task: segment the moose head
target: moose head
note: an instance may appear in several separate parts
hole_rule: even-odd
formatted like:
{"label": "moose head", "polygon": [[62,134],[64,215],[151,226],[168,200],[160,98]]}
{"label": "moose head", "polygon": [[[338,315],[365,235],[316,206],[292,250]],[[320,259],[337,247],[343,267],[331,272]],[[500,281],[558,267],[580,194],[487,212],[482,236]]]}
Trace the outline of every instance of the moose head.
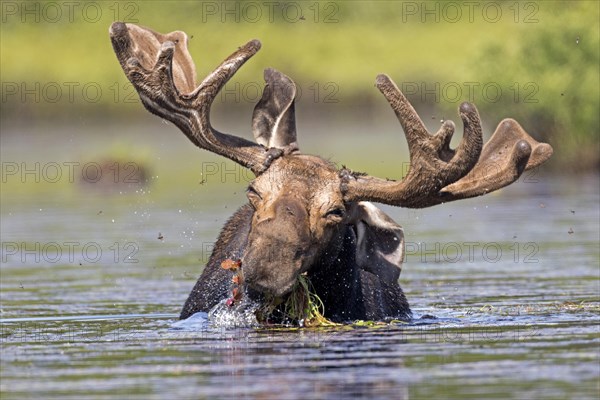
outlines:
{"label": "moose head", "polygon": [[117,22],[109,28],[112,44],[122,68],[137,91],[143,104],[150,112],[174,123],[196,146],[225,157],[251,170],[256,176],[246,189],[250,206],[244,206],[225,227],[210,261],[184,308],[182,317],[210,307],[223,297],[227,279],[218,271],[219,262],[228,258],[241,259],[247,286],[258,292],[282,296],[289,292],[299,274],[310,273],[321,283],[324,298],[332,297],[333,280],[341,283],[340,290],[353,290],[354,308],[362,307],[355,302],[373,303],[372,310],[353,313],[337,306],[338,316],[396,317],[409,315],[408,305],[397,283],[404,250],[403,230],[370,201],[401,207],[421,208],[486,194],[514,182],[524,171],[538,166],[551,156],[552,147],[532,139],[514,119],[506,119],[501,122],[489,141],[483,146],[481,122],[476,106],[464,102],[458,110],[464,126],[463,138],[456,149],[449,148],[456,125],[446,120],[435,134],[430,134],[410,103],[388,76],[379,74],[375,83],[395,112],[407,138],[410,154],[410,169],[402,181],[383,179],[336,166],[320,157],[301,153],[297,143],[294,105],[296,86],[290,78],[273,69],[264,70],[266,85],[261,99],[253,111],[252,128],[255,142],[217,131],[210,123],[211,105],[221,89],[242,65],[260,49],[260,42],[253,40],[238,49],[200,83],[196,83],[195,66],[188,51],[186,34],[178,31],[164,35],[136,25]]}

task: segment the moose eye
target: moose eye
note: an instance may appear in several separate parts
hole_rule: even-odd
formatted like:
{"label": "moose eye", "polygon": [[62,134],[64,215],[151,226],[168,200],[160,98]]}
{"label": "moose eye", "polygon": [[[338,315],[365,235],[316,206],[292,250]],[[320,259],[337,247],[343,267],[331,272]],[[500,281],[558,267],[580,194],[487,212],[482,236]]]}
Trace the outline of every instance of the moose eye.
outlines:
{"label": "moose eye", "polygon": [[251,199],[255,199],[262,200],[262,196],[258,193],[254,187],[250,186],[246,189],[247,196]]}
{"label": "moose eye", "polygon": [[345,214],[345,209],[340,207],[341,208],[336,208],[329,211],[325,214],[325,217],[330,218],[328,217],[337,218],[342,218]]}

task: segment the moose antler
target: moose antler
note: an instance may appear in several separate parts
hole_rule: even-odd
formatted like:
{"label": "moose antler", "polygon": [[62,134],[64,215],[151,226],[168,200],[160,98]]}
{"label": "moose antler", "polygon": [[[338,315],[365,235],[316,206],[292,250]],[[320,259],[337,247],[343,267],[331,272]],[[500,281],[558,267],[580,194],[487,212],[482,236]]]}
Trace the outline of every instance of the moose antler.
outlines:
{"label": "moose antler", "polygon": [[465,102],[459,107],[459,113],[464,125],[464,135],[456,150],[450,149],[450,141],[455,130],[453,121],[445,121],[436,134],[430,135],[421,119],[406,98],[391,79],[385,75],[378,75],[376,85],[388,101],[398,117],[406,136],[410,153],[410,166],[407,176],[401,181],[391,181],[352,172],[346,169],[342,170],[342,176],[345,180],[345,200],[350,201],[373,201],[396,206],[415,208],[423,208],[450,201],[482,195],[501,188],[513,182],[526,170],[536,167],[548,159],[553,151],[551,145],[537,142],[526,133],[517,122],[511,119],[506,119],[501,122],[490,139],[482,149],[482,133],[481,122],[476,108],[473,104]]}
{"label": "moose antler", "polygon": [[191,141],[199,147],[228,158],[250,169],[258,175],[268,167],[272,159],[280,155],[281,151],[277,149],[269,150],[260,145],[238,137],[219,132],[211,126],[209,116],[212,103],[221,89],[242,65],[260,49],[260,42],[256,40],[251,41],[241,47],[224,61],[196,87],[195,78],[195,67],[187,48],[187,36],[184,32],[178,31],[164,35],[146,28],[115,21],[110,28],[110,35],[114,51],[125,73],[137,91],[146,109],[155,114],[170,121],[180,128]]}

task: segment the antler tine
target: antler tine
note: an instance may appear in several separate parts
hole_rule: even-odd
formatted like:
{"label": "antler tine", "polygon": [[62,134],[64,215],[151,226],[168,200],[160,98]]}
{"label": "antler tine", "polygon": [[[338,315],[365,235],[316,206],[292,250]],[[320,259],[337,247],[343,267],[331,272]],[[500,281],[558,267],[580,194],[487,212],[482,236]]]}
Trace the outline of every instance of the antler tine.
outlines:
{"label": "antler tine", "polygon": [[464,124],[464,133],[462,141],[456,151],[451,150],[449,146],[455,127],[453,121],[446,121],[437,133],[432,137],[427,130],[423,122],[404,95],[391,79],[386,75],[382,74],[377,77],[377,86],[390,104],[403,128],[408,142],[411,160],[430,150],[428,156],[437,163],[442,170],[439,174],[445,185],[462,177],[475,165],[482,147],[482,133],[480,120],[475,106],[469,103],[463,103],[460,108],[460,115]]}
{"label": "antler tine", "polygon": [[[216,68],[214,72],[207,76],[198,87],[197,91],[207,91],[208,94],[215,96],[245,62],[259,51],[261,47],[260,41],[256,40],[251,40],[228,57]],[[209,88],[213,90],[208,90]]]}
{"label": "antler tine", "polygon": [[482,151],[483,143],[483,132],[481,124],[481,120],[475,105],[464,101],[459,108],[459,113],[463,123],[463,137],[450,163],[453,175],[448,180],[446,184],[456,181],[464,176],[474,167],[478,160]]}
{"label": "antler tine", "polygon": [[486,172],[486,175],[468,174],[464,181],[460,180],[445,187],[440,193],[441,199],[446,202],[466,198],[478,196],[486,194],[496,188],[489,188],[490,184],[495,184],[498,188],[503,187],[515,181],[525,170],[532,151],[530,144],[523,139],[514,144],[506,163],[503,165],[495,165]]}
{"label": "antler tine", "polygon": [[[454,122],[446,121],[435,135],[430,135],[414,109],[392,80],[385,75],[378,75],[377,86],[384,95],[397,115],[406,135],[410,152],[410,168],[406,177],[400,182],[385,180],[363,174],[355,174],[345,169],[340,173],[344,179],[343,189],[346,201],[358,201],[365,200],[379,202],[391,205],[414,208],[422,208],[458,199],[476,196],[494,191],[515,181],[525,169],[532,168],[547,160],[553,152],[548,144],[535,142],[514,120],[504,120],[500,125],[488,143],[483,148],[481,120],[475,105],[465,102],[459,108],[459,113],[464,125],[463,139],[455,150],[450,149],[450,141],[455,130]],[[497,164],[492,172],[493,163]]]}
{"label": "antler tine", "polygon": [[512,183],[525,171],[537,167],[546,161],[553,153],[552,147],[548,144],[538,142],[529,136],[519,124],[514,119],[503,119],[490,139],[482,150],[481,158],[473,169],[464,177],[458,181],[443,188],[440,194],[440,200],[444,202],[462,199],[486,194]]}
{"label": "antler tine", "polygon": [[393,81],[386,74],[379,74],[376,79],[376,85],[387,100],[394,111],[406,135],[410,150],[429,137],[429,134],[423,122],[418,115],[413,107]]}
{"label": "antler tine", "polygon": [[191,141],[199,147],[228,158],[250,169],[257,175],[265,170],[272,158],[264,147],[245,139],[219,132],[210,125],[210,112],[212,104],[220,90],[242,65],[260,49],[260,42],[254,39],[240,48],[219,65],[199,86],[195,87],[195,67],[187,49],[187,36],[182,32],[174,32],[165,35],[135,25],[116,22],[111,25],[110,34],[114,50],[125,73],[136,89],[145,107],[148,111],[172,122],[181,129]]}

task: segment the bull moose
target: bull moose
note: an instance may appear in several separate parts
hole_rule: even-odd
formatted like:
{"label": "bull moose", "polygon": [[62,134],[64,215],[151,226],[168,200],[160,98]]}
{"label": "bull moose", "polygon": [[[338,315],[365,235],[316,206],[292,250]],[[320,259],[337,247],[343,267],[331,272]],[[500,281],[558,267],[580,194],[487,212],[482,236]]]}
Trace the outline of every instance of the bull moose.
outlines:
{"label": "bull moose", "polygon": [[421,208],[486,194],[511,184],[526,170],[536,167],[548,159],[553,151],[551,146],[532,139],[514,119],[503,119],[484,147],[480,117],[475,105],[465,102],[460,105],[459,114],[464,126],[463,138],[456,149],[449,148],[455,128],[454,122],[445,121],[437,132],[431,135],[407,99],[387,75],[378,75],[376,85],[393,108],[406,136],[410,153],[410,169],[402,181],[382,179],[335,165],[321,157],[300,153],[297,141],[294,106],[296,86],[289,77],[273,69],[265,69],[266,87],[253,112],[252,129],[256,142],[219,132],[210,123],[211,104],[221,89],[243,64],[261,48],[260,41],[252,40],[233,53],[200,83],[196,83],[195,66],[188,51],[186,33],[179,31],[163,34],[132,24],[116,22],[109,28],[112,45],[122,68],[148,111],[175,124],[196,146],[225,157],[251,170],[256,177],[247,188],[248,203],[239,208],[222,229],[208,263],[191,292],[180,314],[181,320],[199,311],[208,311],[228,296],[231,290],[231,273],[221,267],[226,260],[239,260],[245,281],[244,289],[249,296],[284,296],[290,292],[299,275],[308,276],[324,305],[325,314],[331,321],[411,319],[411,311],[398,281],[404,254],[403,229],[370,201],[400,207]]}

